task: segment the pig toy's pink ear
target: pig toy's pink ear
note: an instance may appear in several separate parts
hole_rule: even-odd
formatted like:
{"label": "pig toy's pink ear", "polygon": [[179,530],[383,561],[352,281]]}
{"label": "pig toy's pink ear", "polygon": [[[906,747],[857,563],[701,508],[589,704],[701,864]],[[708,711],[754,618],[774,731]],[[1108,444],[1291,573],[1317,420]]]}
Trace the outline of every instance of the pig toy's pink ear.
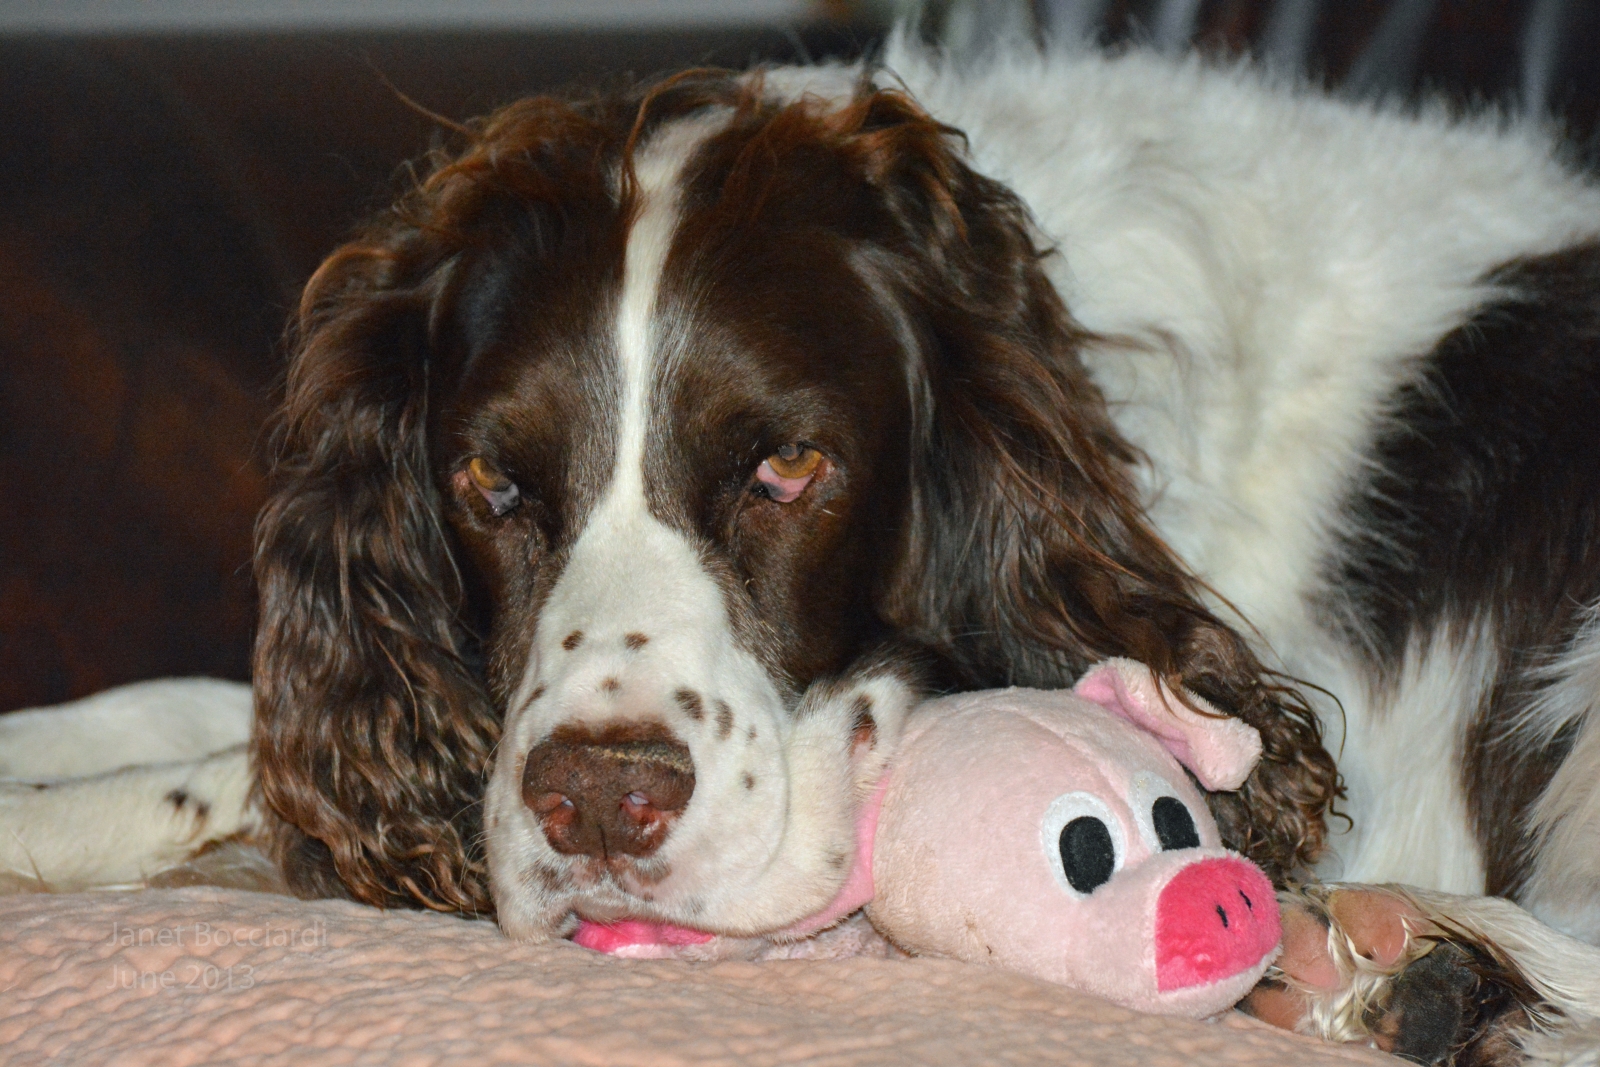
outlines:
{"label": "pig toy's pink ear", "polygon": [[1258,731],[1239,719],[1222,715],[1207,701],[1191,693],[1186,696],[1198,712],[1185,705],[1145,665],[1127,658],[1112,658],[1093,666],[1078,682],[1072,692],[1115,713],[1150,733],[1209,790],[1234,790],[1243,784],[1260,756],[1262,747]]}

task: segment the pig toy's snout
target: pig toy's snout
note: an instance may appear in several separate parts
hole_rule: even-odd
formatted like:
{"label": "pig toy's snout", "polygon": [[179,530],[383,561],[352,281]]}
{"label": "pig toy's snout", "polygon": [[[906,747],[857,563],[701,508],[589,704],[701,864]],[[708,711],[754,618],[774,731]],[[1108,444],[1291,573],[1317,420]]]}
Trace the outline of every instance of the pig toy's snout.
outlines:
{"label": "pig toy's snout", "polygon": [[1160,892],[1156,905],[1155,936],[1158,989],[1165,992],[1216,982],[1253,968],[1278,945],[1281,936],[1280,917],[1273,887],[1260,871],[1240,858],[1228,857],[1202,860],[1182,868]]}

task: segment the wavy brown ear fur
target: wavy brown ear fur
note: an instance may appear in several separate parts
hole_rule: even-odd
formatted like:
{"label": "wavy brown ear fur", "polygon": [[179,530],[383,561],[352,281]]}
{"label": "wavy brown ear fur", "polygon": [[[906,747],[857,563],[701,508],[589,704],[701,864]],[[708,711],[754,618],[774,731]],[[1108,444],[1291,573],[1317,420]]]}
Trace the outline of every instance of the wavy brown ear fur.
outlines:
{"label": "wavy brown ear fur", "polygon": [[[436,153],[431,174],[366,233],[327,259],[305,290],[275,447],[274,493],[257,526],[256,574],[262,607],[255,662],[257,717],[253,751],[262,798],[276,818],[275,853],[295,890],[308,895],[347,894],[371,903],[490,913],[492,907],[479,839],[481,795],[501,723],[479,673],[468,665],[478,649],[464,622],[468,598],[441,515],[440,487],[430,466],[430,398],[447,395],[462,356],[451,339],[453,290],[474,259],[511,235],[557,248],[568,215],[614,220],[610,175],[620,162],[638,100],[615,96],[580,105],[546,97],[523,100],[455,131],[468,142],[459,154]],[[589,190],[589,203],[572,203],[574,188]]]}
{"label": "wavy brown ear fur", "polygon": [[[459,153],[436,152],[430,174],[360,238],[332,254],[309,283],[302,299],[285,398],[275,434],[273,493],[257,525],[255,570],[262,604],[254,667],[257,715],[252,750],[259,790],[273,821],[273,851],[294,890],[305,895],[348,895],[369,903],[489,913],[493,910],[481,849],[480,802],[501,723],[480,673],[469,662],[479,658],[478,640],[464,622],[471,609],[441,513],[440,486],[430,465],[429,443],[440,430],[428,405],[446,396],[464,356],[451,337],[456,292],[477,256],[489,257],[510,235],[531,247],[560,248],[564,240],[611,240],[628,208],[629,152],[649,124],[720,99],[731,81],[724,72],[687,72],[642,95],[614,94],[579,104],[544,96],[520,101],[454,131],[468,142]],[[624,204],[613,196],[620,170]]]}
{"label": "wavy brown ear fur", "polygon": [[481,781],[499,728],[488,699],[463,660],[462,591],[441,526],[426,449],[428,323],[435,287],[429,263],[410,263],[399,233],[385,241],[351,244],[326,261],[306,290],[276,445],[275,490],[258,523],[256,569],[262,607],[255,659],[256,717],[253,752],[262,797],[276,817],[274,852],[295,891],[304,895],[348,895],[371,904],[490,911],[486,878],[476,844]]}
{"label": "wavy brown ear fur", "polygon": [[1293,688],[1276,683],[1242,638],[1202,606],[1198,584],[1145,522],[1129,474],[1137,454],[1118,434],[1077,353],[1089,337],[1071,318],[1041,268],[1027,211],[1012,193],[965,166],[955,137],[896,92],[879,92],[873,99],[880,180],[905,231],[903,272],[915,321],[926,324],[921,343],[930,404],[914,469],[916,515],[901,567],[882,597],[886,618],[941,652],[956,668],[958,685],[1062,686],[1099,658],[1115,655],[1139,658],[1172,684],[1188,687],[1261,731],[1264,758],[1241,792],[1210,797],[1225,840],[1280,880],[1310,863],[1324,847],[1325,819],[1339,788],[1333,761],[1322,748],[1317,718]]}

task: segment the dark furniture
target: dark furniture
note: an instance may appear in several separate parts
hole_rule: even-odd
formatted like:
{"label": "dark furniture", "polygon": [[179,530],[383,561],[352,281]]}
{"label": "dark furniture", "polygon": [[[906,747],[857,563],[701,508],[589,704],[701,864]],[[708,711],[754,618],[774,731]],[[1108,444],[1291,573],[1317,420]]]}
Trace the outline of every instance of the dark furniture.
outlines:
{"label": "dark furniture", "polygon": [[[179,673],[246,678],[254,608],[249,573],[251,522],[264,494],[263,433],[282,359],[281,334],[302,282],[357,218],[382,207],[404,178],[400,165],[436,142],[435,126],[401,102],[397,89],[443,115],[464,118],[531,91],[691,66],[850,53],[872,44],[880,28],[861,20],[792,32],[750,30],[669,34],[403,33],[0,38],[0,710],[67,699],[124,681]],[[1464,98],[1521,99],[1529,27],[1552,12],[1557,35],[1543,96],[1571,118],[1574,145],[1585,148],[1600,99],[1600,7],[1582,0],[1203,0],[1178,33],[1218,53],[1250,49],[1291,55],[1328,81],[1360,92],[1408,94],[1425,87]],[[1180,0],[1033,0],[1029,9],[1040,26],[1091,10],[1106,40],[1156,34]],[[1284,12],[1300,12],[1300,37],[1285,36]]]}

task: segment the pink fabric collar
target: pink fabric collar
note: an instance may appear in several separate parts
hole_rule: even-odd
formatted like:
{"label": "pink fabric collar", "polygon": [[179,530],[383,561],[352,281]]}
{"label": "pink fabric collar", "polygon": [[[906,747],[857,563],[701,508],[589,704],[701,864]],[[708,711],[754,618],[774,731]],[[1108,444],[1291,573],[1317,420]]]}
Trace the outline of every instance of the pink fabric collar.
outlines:
{"label": "pink fabric collar", "polygon": [[834,924],[871,902],[875,894],[873,871],[873,853],[876,829],[890,776],[885,772],[858,814],[856,833],[856,852],[851,870],[835,898],[825,909],[770,936],[780,940],[795,940],[809,936]]}
{"label": "pink fabric collar", "polygon": [[[886,772],[858,813],[856,831],[856,849],[851,870],[832,902],[821,911],[768,936],[774,940],[788,941],[802,939],[833,925],[871,902],[875,894],[873,871],[873,851],[876,829],[891,776]],[[628,947],[647,944],[678,946],[702,944],[713,939],[713,934],[678,926],[635,920],[625,920],[604,924],[582,920],[572,939],[574,943],[593,950],[611,954]]]}

